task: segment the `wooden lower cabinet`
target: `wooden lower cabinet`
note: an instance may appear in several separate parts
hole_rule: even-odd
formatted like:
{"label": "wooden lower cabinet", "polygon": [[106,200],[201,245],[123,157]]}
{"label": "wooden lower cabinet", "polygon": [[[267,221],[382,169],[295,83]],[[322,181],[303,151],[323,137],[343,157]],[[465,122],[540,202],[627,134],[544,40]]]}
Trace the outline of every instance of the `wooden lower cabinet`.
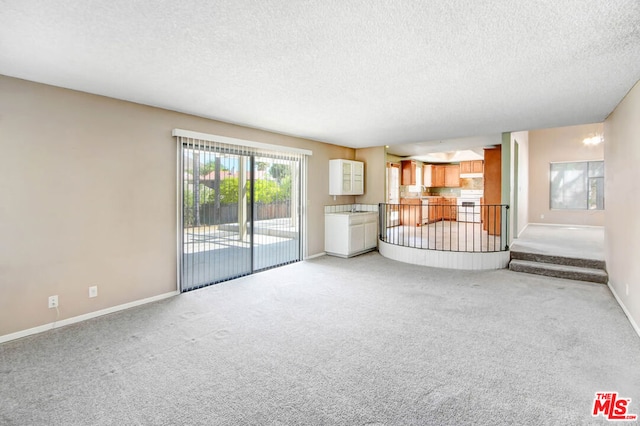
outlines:
{"label": "wooden lower cabinet", "polygon": [[441,198],[436,199],[429,199],[429,222],[436,222],[442,220],[443,216],[443,210],[442,206],[440,202]]}
{"label": "wooden lower cabinet", "polygon": [[438,199],[437,206],[434,206],[434,217],[438,220],[444,220],[453,221],[457,220],[457,199],[448,197],[442,197]]}
{"label": "wooden lower cabinet", "polygon": [[453,221],[457,220],[457,198],[443,198],[443,220],[448,220]]}
{"label": "wooden lower cabinet", "polygon": [[421,199],[417,198],[402,198],[400,201],[399,211],[400,210],[399,214],[401,222],[401,225],[410,226],[417,226],[421,223],[422,217],[422,212]]}
{"label": "wooden lower cabinet", "polygon": [[436,222],[444,220],[453,221],[457,221],[457,199],[448,197],[431,197],[426,201],[416,198],[403,198],[399,207],[400,224],[407,226],[420,226],[424,224]]}

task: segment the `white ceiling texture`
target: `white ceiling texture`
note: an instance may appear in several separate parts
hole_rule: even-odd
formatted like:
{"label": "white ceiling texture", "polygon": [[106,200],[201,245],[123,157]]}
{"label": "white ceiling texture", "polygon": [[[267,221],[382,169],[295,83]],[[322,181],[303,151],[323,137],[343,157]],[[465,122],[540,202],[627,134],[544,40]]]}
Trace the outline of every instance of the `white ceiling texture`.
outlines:
{"label": "white ceiling texture", "polygon": [[11,76],[272,131],[352,147],[415,144],[425,149],[442,141],[517,131],[603,121],[640,77],[640,0],[325,0],[321,1],[273,0],[0,0],[0,74]]}

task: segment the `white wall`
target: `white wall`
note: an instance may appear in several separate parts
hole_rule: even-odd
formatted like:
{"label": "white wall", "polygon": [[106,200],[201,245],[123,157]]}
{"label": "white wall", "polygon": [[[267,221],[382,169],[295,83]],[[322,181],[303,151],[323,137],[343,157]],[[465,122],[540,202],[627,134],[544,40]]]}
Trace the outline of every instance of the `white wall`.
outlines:
{"label": "white wall", "polygon": [[386,155],[384,146],[370,148],[356,149],[355,158],[358,161],[363,161],[365,164],[365,191],[364,195],[355,197],[355,202],[361,204],[376,204],[385,202],[386,172]]}
{"label": "white wall", "polygon": [[[595,146],[585,146],[582,140],[595,134],[602,134],[603,128],[603,123],[590,124],[530,131],[528,140],[529,150],[529,222],[534,223],[561,224],[596,226],[604,226],[605,210],[550,210],[550,162],[595,161],[604,160],[604,148],[602,144]],[[605,209],[607,211],[609,204],[605,193]],[[610,167],[605,163],[605,167],[608,171]]]}
{"label": "white wall", "polygon": [[[0,255],[0,336],[166,294],[176,290],[177,259],[176,142],[170,130],[178,128],[273,144],[309,149],[314,153],[308,160],[307,235],[308,255],[324,253],[324,205],[335,203],[354,203],[354,196],[332,198],[329,194],[329,159],[355,157],[354,149],[291,137],[71,90],[0,76]],[[47,297],[59,294],[59,313],[47,307]],[[88,286],[99,285],[99,297],[88,299]]]}
{"label": "white wall", "polygon": [[[517,205],[512,214],[512,223],[515,223],[517,229],[513,229],[514,233],[512,234],[515,238],[522,232],[529,222],[529,181],[529,131],[511,132],[511,145],[512,161],[511,168],[512,172],[511,195],[512,200],[511,205],[514,206],[514,199],[517,194]],[[518,174],[517,186],[515,176],[516,150],[515,148],[517,142],[517,154]]]}
{"label": "white wall", "polygon": [[609,284],[640,335],[640,262],[638,261],[640,252],[640,81],[631,90],[604,123],[605,184],[606,217],[605,222],[605,248],[606,262],[609,275]]}

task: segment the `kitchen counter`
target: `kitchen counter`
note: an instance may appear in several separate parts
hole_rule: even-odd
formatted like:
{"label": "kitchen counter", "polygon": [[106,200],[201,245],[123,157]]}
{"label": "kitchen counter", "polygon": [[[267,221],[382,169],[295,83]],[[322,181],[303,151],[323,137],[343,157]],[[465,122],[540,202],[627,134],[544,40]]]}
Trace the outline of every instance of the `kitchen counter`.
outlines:
{"label": "kitchen counter", "polygon": [[363,211],[357,210],[359,211],[347,211],[339,212],[325,213],[325,215],[355,215],[372,214],[377,215],[377,212],[373,211]]}

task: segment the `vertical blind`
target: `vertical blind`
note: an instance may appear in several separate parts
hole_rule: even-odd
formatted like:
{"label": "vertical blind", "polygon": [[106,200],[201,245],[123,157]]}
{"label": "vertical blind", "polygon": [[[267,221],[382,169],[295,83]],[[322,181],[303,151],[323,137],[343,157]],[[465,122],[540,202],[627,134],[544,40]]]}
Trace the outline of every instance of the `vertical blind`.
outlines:
{"label": "vertical blind", "polygon": [[180,207],[179,255],[180,267],[179,278],[182,292],[301,260],[303,249],[303,217],[302,206],[305,170],[307,151],[207,135],[200,137],[186,131],[174,131],[179,147],[179,201]]}

